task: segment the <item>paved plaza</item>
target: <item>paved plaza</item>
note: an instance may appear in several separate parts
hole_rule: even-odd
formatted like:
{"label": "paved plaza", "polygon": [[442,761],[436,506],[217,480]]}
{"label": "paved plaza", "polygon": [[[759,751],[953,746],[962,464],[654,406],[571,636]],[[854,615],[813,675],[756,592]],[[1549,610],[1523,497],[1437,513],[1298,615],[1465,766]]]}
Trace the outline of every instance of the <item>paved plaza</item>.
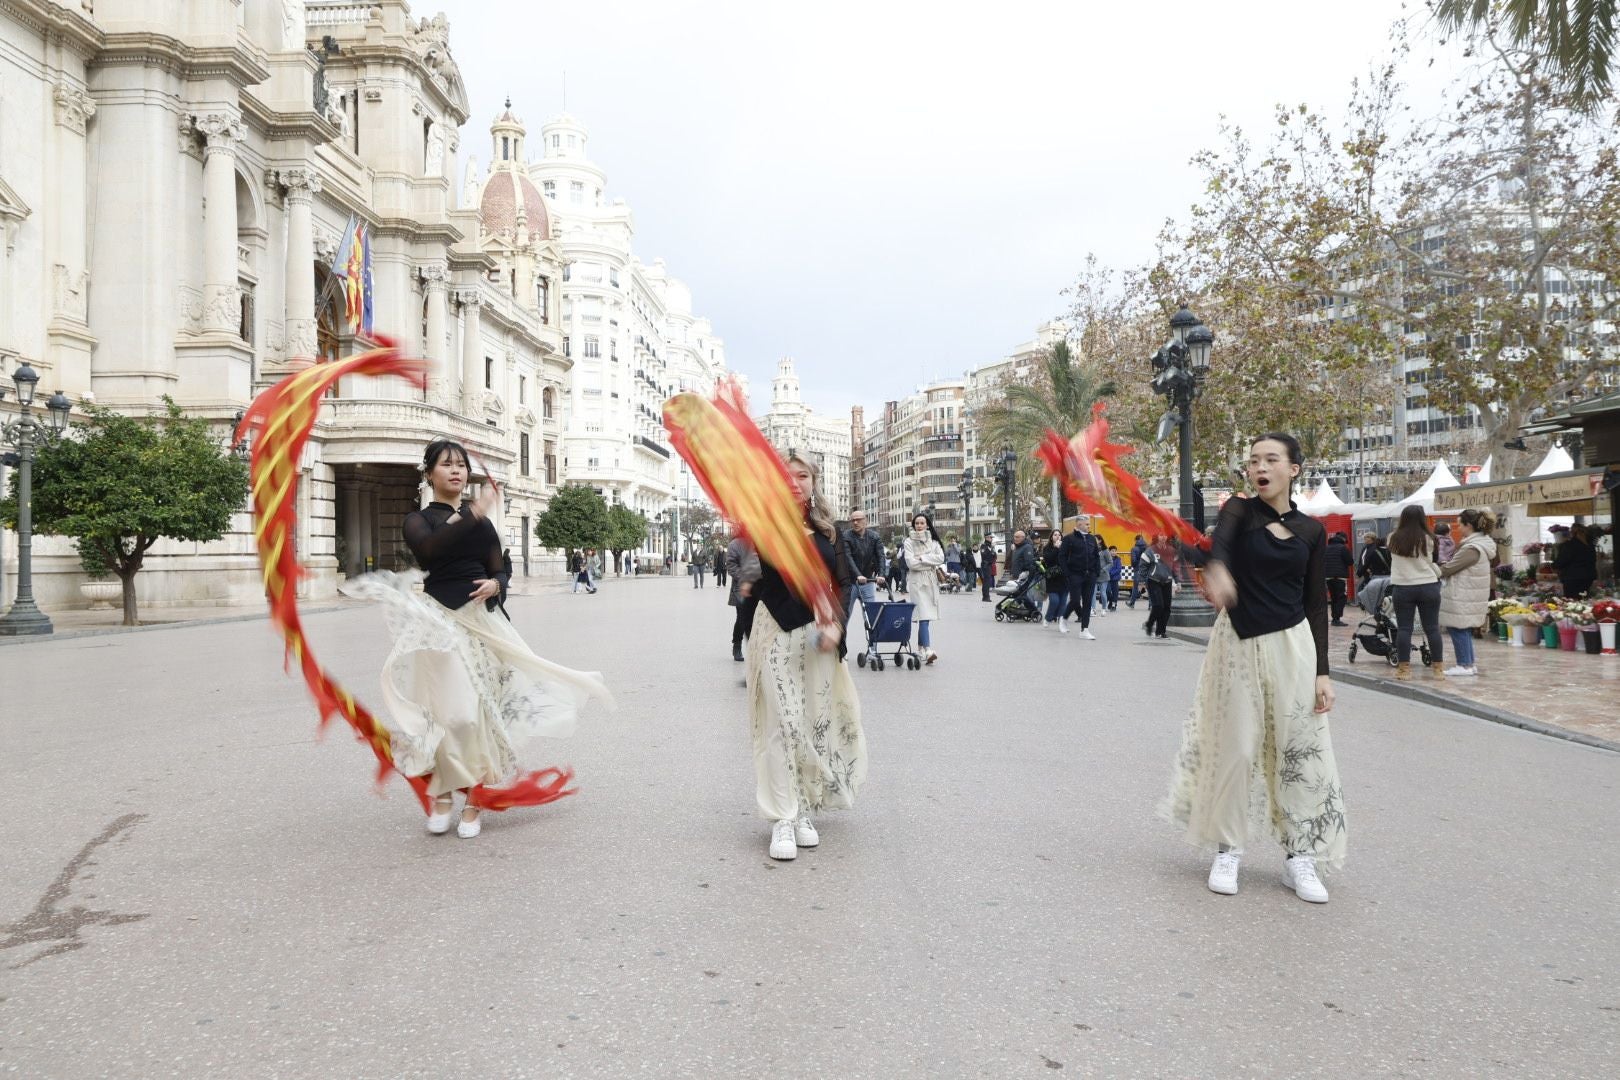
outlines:
{"label": "paved plaza", "polygon": [[[1133,612],[1097,620],[1095,643],[1028,625],[995,625],[976,596],[949,596],[934,635],[941,663],[926,671],[858,672],[872,769],[856,810],[818,820],[823,845],[784,865],[766,858],[767,826],[756,816],[745,704],[721,590],[669,579],[607,581],[596,597],[542,587],[510,604],[515,623],[544,656],[606,673],[619,708],[590,713],[573,741],[540,744],[540,758],[578,769],[578,797],[490,819],[480,838],[430,837],[400,782],[373,796],[369,754],[335,727],[320,741],[303,683],[283,673],[279,645],[262,619],[40,641],[0,648],[0,741],[11,776],[0,849],[0,1074],[36,1077],[1037,1077],[1609,1077],[1620,1050],[1620,944],[1614,930],[1620,863],[1620,755],[1345,685],[1332,729],[1349,805],[1350,859],[1325,908],[1305,905],[1279,883],[1280,852],[1252,844],[1237,897],[1209,893],[1206,860],[1155,818],[1203,650],[1194,642],[1145,640]],[[344,604],[310,615],[310,636],[333,671],[373,706],[384,645],[378,611]]]}

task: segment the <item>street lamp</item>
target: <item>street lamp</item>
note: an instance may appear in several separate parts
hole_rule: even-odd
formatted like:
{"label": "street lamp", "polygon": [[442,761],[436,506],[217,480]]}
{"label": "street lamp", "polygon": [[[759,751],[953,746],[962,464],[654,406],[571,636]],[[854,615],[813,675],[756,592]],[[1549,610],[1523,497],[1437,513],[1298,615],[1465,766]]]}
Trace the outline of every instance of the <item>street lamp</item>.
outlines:
{"label": "street lamp", "polygon": [[11,608],[0,620],[0,636],[44,635],[52,633],[53,627],[48,617],[37,608],[32,593],[31,558],[32,534],[32,465],[36,443],[54,441],[66,428],[72,403],[58,390],[46,403],[49,427],[42,426],[30,413],[39,377],[30,365],[22,362],[12,375],[20,408],[18,418],[0,428],[0,441],[17,448],[17,455],[6,455],[6,463],[18,466],[18,566],[17,593]]}
{"label": "street lamp", "polygon": [[971,468],[964,468],[959,487],[959,493],[962,499],[964,512],[963,531],[964,543],[970,545],[972,536],[971,515],[972,474]]}
{"label": "street lamp", "polygon": [[1013,489],[1016,477],[1017,455],[1007,446],[997,460],[997,468],[996,475],[1003,488],[1004,513],[1005,521],[1004,543],[1010,551],[1013,528]]}
{"label": "street lamp", "polygon": [[[1171,340],[1154,354],[1150,362],[1154,374],[1150,384],[1155,393],[1166,398],[1168,408],[1161,418],[1158,430],[1159,441],[1167,440],[1172,430],[1179,430],[1179,514],[1183,521],[1193,522],[1197,516],[1193,478],[1193,434],[1192,409],[1208,376],[1214,338],[1212,333],[1184,303],[1170,319]],[[1215,617],[1214,609],[1192,588],[1184,587],[1173,601],[1169,623],[1180,626],[1211,626]],[[1191,585],[1190,570],[1185,558],[1178,560],[1183,586]]]}

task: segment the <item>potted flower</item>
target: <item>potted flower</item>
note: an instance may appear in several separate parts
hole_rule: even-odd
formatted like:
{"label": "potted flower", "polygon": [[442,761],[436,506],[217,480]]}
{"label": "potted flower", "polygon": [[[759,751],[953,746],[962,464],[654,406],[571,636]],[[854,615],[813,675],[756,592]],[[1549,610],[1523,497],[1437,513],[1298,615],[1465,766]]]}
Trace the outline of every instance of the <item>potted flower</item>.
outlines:
{"label": "potted flower", "polygon": [[1557,621],[1560,649],[1564,651],[1576,651],[1580,644],[1581,627],[1584,621],[1590,618],[1590,606],[1579,601],[1565,600],[1557,606]]}
{"label": "potted flower", "polygon": [[1534,614],[1529,606],[1514,599],[1499,610],[1500,617],[1515,631],[1510,634],[1509,643],[1517,648],[1526,645],[1532,634],[1539,634],[1539,630],[1534,623]]}
{"label": "potted flower", "polygon": [[1529,566],[1533,569],[1539,566],[1545,545],[1539,541],[1527,544],[1521,549],[1521,553],[1527,557]]}
{"label": "potted flower", "polygon": [[79,592],[89,603],[91,610],[111,609],[114,601],[122,597],[122,581],[112,577],[110,568],[98,550],[92,547],[87,547],[81,540],[78,545],[81,566],[89,579],[78,586]]}
{"label": "potted flower", "polygon": [[1616,625],[1620,623],[1620,603],[1612,599],[1603,599],[1592,605],[1592,614],[1599,628],[1602,655],[1617,655],[1616,644]]}

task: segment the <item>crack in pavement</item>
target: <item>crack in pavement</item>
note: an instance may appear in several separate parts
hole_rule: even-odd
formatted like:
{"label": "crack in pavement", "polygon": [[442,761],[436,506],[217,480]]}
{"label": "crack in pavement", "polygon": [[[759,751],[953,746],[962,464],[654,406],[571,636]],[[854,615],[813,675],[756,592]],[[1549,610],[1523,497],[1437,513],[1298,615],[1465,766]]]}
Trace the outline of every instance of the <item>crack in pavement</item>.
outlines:
{"label": "crack in pavement", "polygon": [[75,879],[82,870],[94,864],[90,859],[96,849],[110,842],[146,818],[146,814],[130,813],[115,819],[97,836],[85,844],[59,873],[27,916],[2,928],[7,936],[0,940],[0,951],[34,944],[55,943],[29,959],[10,966],[13,971],[51,956],[64,954],[82,948],[86,943],[81,937],[81,931],[88,926],[101,925],[111,926],[147,919],[149,914],[118,914],[90,909],[77,905],[65,911],[58,911],[58,905],[68,897]]}

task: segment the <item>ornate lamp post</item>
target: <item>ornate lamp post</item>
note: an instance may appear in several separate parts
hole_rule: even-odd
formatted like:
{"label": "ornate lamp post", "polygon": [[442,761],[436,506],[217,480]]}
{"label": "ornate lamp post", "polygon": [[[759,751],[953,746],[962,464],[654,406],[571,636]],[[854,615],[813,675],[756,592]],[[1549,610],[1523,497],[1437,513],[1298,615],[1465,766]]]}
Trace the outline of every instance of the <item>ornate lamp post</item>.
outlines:
{"label": "ornate lamp post", "polygon": [[1013,490],[1016,477],[1017,456],[1010,448],[1005,448],[997,460],[996,476],[1003,488],[1004,516],[1005,521],[1004,542],[1007,550],[1011,551],[1011,538],[1013,531]]}
{"label": "ornate lamp post", "polygon": [[959,493],[962,499],[964,512],[963,533],[963,543],[971,548],[972,537],[971,514],[972,468],[964,468],[959,487]]}
{"label": "ornate lamp post", "polygon": [[[1159,422],[1158,437],[1161,442],[1167,439],[1172,430],[1179,429],[1179,514],[1184,521],[1192,522],[1196,518],[1195,495],[1193,480],[1193,430],[1192,409],[1209,372],[1214,334],[1183,304],[1170,320],[1172,339],[1150,359],[1154,374],[1151,385],[1154,392],[1166,398],[1169,407]],[[1214,624],[1214,609],[1193,589],[1191,573],[1184,558],[1179,562],[1183,588],[1172,603],[1169,623],[1180,626],[1208,626]]]}
{"label": "ornate lamp post", "polygon": [[32,464],[36,444],[56,439],[66,428],[72,403],[58,390],[46,403],[50,427],[43,427],[30,413],[39,376],[30,365],[22,363],[13,374],[20,410],[17,419],[0,428],[0,439],[17,449],[17,455],[7,455],[8,463],[18,466],[18,568],[17,591],[12,607],[0,620],[0,636],[43,635],[53,632],[52,621],[36,606],[32,592],[31,565],[32,523]]}

